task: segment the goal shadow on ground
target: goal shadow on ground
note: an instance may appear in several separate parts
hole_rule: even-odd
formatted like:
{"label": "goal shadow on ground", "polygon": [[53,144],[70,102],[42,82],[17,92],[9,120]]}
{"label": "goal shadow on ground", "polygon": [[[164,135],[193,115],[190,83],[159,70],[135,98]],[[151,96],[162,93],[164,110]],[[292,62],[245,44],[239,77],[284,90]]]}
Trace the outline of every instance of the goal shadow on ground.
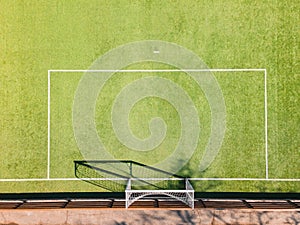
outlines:
{"label": "goal shadow on ground", "polygon": [[153,190],[158,189],[162,190],[179,189],[185,189],[184,177],[179,176],[157,168],[140,163],[135,161],[129,160],[84,160],[80,161],[76,160],[74,163],[74,169],[75,177],[88,183],[92,184],[110,191],[117,192],[124,192],[126,188],[127,183],[129,178],[133,179],[132,186],[133,189],[148,189]]}

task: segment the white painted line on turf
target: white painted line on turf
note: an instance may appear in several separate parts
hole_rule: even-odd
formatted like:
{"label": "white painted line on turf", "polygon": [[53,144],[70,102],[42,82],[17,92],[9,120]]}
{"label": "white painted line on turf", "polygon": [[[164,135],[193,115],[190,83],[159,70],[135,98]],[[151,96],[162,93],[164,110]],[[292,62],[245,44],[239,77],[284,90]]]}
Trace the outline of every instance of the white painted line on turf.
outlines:
{"label": "white painted line on turf", "polygon": [[[0,182],[36,182],[53,181],[72,181],[89,180],[95,181],[99,180],[101,181],[108,180],[123,180],[120,178],[26,178],[24,179],[0,179]],[[123,179],[126,180],[128,179]]]}
{"label": "white painted line on turf", "polygon": [[51,76],[51,72],[71,72],[69,73],[76,72],[88,72],[92,73],[97,72],[103,73],[108,72],[124,72],[122,73],[131,72],[186,72],[264,72],[265,76],[264,81],[265,91],[264,89],[265,101],[264,103],[265,107],[265,149],[266,171],[266,178],[264,179],[268,179],[268,139],[267,124],[268,126],[267,119],[268,114],[267,109],[267,70],[264,68],[216,68],[214,69],[186,69],[182,70],[178,69],[164,69],[142,70],[106,70],[85,70],[77,69],[73,70],[59,69],[52,69],[48,70],[48,151],[47,174],[47,179],[51,179],[50,176],[50,136],[51,138],[50,129],[50,96],[51,98],[50,92],[51,80],[50,82]]}
{"label": "white painted line on turf", "polygon": [[51,102],[50,99],[51,95],[50,86],[51,83],[50,78],[51,78],[50,71],[48,71],[48,143],[47,147],[48,145],[47,152],[47,179],[51,178],[50,177],[50,106]]}
{"label": "white painted line on turf", "polygon": [[267,70],[265,70],[264,73],[264,97],[265,115],[265,154],[266,172],[266,179],[270,178],[269,177],[268,166],[268,113],[267,96]]}
{"label": "white painted line on turf", "polygon": [[[83,180],[100,181],[114,181],[114,180],[118,181],[127,179],[123,178],[74,178],[26,178],[24,179],[0,179],[0,182],[35,182],[40,181],[38,182],[49,181],[79,181]],[[271,178],[265,179],[267,178],[188,178],[188,180],[195,181],[253,181],[282,182],[300,182],[300,179],[284,178]],[[152,179],[150,178],[145,178],[145,180],[148,179]],[[158,179],[156,178],[152,178],[156,180]]]}
{"label": "white painted line on turf", "polygon": [[189,72],[251,72],[266,71],[266,69],[264,68],[247,68],[235,69],[227,68],[229,69],[223,68],[217,69],[182,69],[184,70],[176,69],[164,69],[144,70],[99,70],[83,70],[77,69],[71,70],[73,69],[68,70],[64,69],[52,69],[47,71],[52,72],[91,72],[89,73],[98,72],[104,72],[102,73],[109,72],[125,72],[123,73],[130,72],[186,72],[184,71]]}

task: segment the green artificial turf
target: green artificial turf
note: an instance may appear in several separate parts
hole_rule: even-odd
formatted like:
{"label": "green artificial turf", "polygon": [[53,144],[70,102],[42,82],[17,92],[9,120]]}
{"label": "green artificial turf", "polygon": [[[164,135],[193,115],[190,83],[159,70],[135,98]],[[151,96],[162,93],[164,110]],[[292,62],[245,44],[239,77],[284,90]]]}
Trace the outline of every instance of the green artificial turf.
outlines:
{"label": "green artificial turf", "polygon": [[[268,154],[269,178],[279,178],[300,179],[300,115],[299,100],[300,92],[299,57],[299,5],[297,1],[162,1],[155,0],[125,1],[85,1],[81,0],[47,1],[0,1],[0,179],[47,178],[47,157],[48,135],[47,124],[48,108],[47,70],[52,69],[88,69],[96,59],[111,49],[130,42],[146,40],[160,40],[175,43],[193,51],[211,68],[267,68],[268,109]],[[189,177],[266,178],[264,100],[264,72],[215,72],[214,75],[222,90],[226,107],[226,133],[219,153],[209,168],[203,172],[199,171],[198,167],[210,133],[210,108],[203,92],[192,79],[183,73],[162,73],[153,75],[174,81],[187,92],[194,103],[199,115],[201,133],[196,150],[188,164],[179,171],[180,175]],[[110,110],[114,99],[122,88],[138,78],[150,76],[146,73],[116,73],[106,84],[97,100],[95,118],[95,126],[102,135],[101,139],[115,158],[134,160],[146,164],[153,164],[168,156],[173,150],[180,135],[180,119],[173,106],[164,100],[153,97],[141,100],[132,110],[129,119],[133,134],[140,138],[149,137],[148,121],[155,116],[163,117],[168,127],[168,132],[162,144],[152,151],[140,153],[133,151],[120,143],[114,134],[110,119]],[[83,73],[70,73],[52,72],[51,77],[51,142],[50,178],[74,178],[74,160],[84,159],[77,146],[72,127],[72,111],[74,96]],[[236,191],[299,192],[300,181],[197,181],[193,182],[196,191]],[[48,181],[8,182],[0,181],[0,192],[102,191],[106,190],[81,181]],[[145,63],[132,65],[132,68],[170,68],[165,65]]]}

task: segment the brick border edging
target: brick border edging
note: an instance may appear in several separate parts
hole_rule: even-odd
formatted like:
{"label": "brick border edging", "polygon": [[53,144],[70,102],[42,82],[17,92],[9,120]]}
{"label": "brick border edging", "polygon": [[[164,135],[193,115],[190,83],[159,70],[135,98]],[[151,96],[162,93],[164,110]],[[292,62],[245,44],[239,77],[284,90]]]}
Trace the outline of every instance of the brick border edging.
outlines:
{"label": "brick border edging", "polygon": [[292,210],[269,210],[247,209],[226,209],[222,210],[214,209],[197,209],[193,210],[189,209],[182,210],[158,209],[160,210],[131,209],[127,210],[123,209],[52,209],[34,209],[12,210],[7,209],[5,210],[0,210],[0,224],[29,225],[35,225],[39,224],[50,225],[66,224],[71,225],[88,224],[92,225],[101,224],[151,224],[155,225],[172,224],[201,224],[205,225],[214,224],[282,224],[296,224],[300,222],[300,209]]}

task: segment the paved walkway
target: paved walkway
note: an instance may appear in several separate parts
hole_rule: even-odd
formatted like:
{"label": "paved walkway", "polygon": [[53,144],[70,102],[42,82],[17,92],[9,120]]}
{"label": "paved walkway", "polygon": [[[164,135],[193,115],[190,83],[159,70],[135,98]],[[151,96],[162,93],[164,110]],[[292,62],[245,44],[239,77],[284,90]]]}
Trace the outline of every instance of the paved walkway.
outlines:
{"label": "paved walkway", "polygon": [[131,209],[127,210],[123,209],[41,209],[29,210],[27,209],[19,210],[0,210],[0,225],[38,225],[42,224],[47,225],[81,225],[85,224],[92,225],[100,224],[111,225],[129,225],[142,224],[146,225],[183,224],[198,224],[205,225],[212,224],[216,225],[227,224],[294,224],[300,224],[300,210],[264,210],[242,209],[228,209],[224,210],[210,209],[195,209],[197,210],[176,209],[172,210],[168,209],[146,210],[138,209]]}

